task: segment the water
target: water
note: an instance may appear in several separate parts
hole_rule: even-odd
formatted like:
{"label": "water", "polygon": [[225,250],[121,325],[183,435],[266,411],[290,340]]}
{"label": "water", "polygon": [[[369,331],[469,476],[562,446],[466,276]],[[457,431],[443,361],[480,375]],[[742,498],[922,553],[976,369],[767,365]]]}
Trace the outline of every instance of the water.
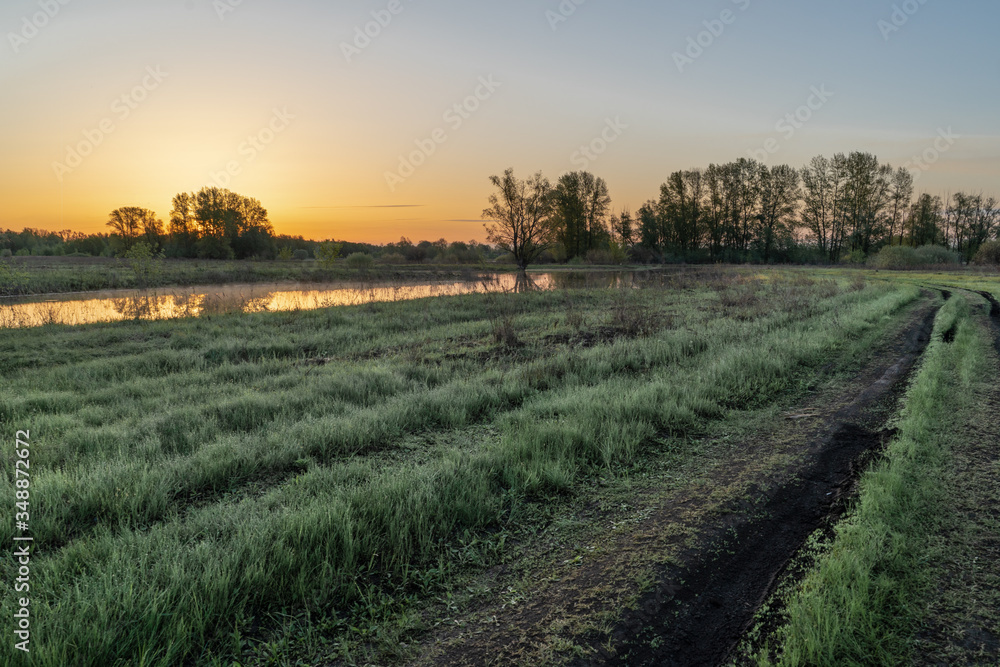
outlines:
{"label": "water", "polygon": [[0,328],[34,327],[49,324],[81,325],[90,323],[139,319],[156,320],[198,316],[217,313],[303,310],[370,303],[487,292],[542,290],[583,287],[608,287],[636,279],[631,272],[591,271],[530,274],[527,281],[515,274],[499,274],[468,281],[385,284],[346,283],[328,284],[308,284],[284,283],[164,288],[143,291],[122,290],[0,299]]}

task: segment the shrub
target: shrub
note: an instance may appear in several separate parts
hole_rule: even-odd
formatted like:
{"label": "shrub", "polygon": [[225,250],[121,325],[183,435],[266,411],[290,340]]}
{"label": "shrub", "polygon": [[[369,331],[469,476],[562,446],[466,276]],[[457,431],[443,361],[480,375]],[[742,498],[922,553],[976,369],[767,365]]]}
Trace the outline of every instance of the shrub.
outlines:
{"label": "shrub", "polygon": [[295,260],[303,261],[309,259],[309,252],[304,249],[298,249],[294,251],[292,258]]}
{"label": "shrub", "polygon": [[293,251],[290,247],[286,246],[279,250],[277,258],[282,261],[287,261],[292,260],[293,256]]}
{"label": "shrub", "polygon": [[588,263],[598,265],[608,265],[616,263],[610,251],[606,249],[592,249],[587,252],[586,259]]}
{"label": "shrub", "polygon": [[364,271],[370,268],[374,261],[371,255],[361,252],[351,253],[346,259],[346,262],[349,268],[360,271]]}
{"label": "shrub", "polygon": [[857,265],[866,263],[866,254],[861,249],[855,249],[843,257],[842,262],[848,264]]}
{"label": "shrub", "polygon": [[149,287],[158,280],[162,272],[162,263],[159,256],[155,253],[152,245],[145,241],[138,241],[123,255],[134,274],[137,284],[142,287]]}
{"label": "shrub", "polygon": [[904,269],[931,265],[954,264],[960,261],[958,254],[942,246],[932,245],[928,245],[918,248],[913,248],[909,246],[886,246],[868,261],[871,266],[881,269]]}
{"label": "shrub", "polygon": [[407,261],[405,256],[397,252],[382,255],[379,259],[379,263],[384,264],[396,265],[397,264],[405,264]]}
{"label": "shrub", "polygon": [[915,249],[908,246],[886,246],[876,255],[871,258],[869,262],[871,266],[881,269],[900,269],[913,267],[917,265],[918,261]]}
{"label": "shrub", "polygon": [[980,265],[987,265],[1000,266],[1000,240],[985,242],[979,249],[973,259],[974,263]]}
{"label": "shrub", "polygon": [[0,294],[7,295],[18,294],[26,289],[29,281],[27,273],[16,268],[10,261],[5,262],[0,262]]}
{"label": "shrub", "polygon": [[332,241],[323,241],[315,248],[315,258],[326,268],[331,268],[343,249],[343,243],[336,243]]}
{"label": "shrub", "polygon": [[10,248],[5,248],[1,250],[0,251],[0,257],[5,258],[13,257],[12,256],[13,254]]}
{"label": "shrub", "polygon": [[936,245],[926,245],[916,249],[915,253],[920,264],[930,265],[955,264],[960,262],[960,256],[956,253],[942,246]]}

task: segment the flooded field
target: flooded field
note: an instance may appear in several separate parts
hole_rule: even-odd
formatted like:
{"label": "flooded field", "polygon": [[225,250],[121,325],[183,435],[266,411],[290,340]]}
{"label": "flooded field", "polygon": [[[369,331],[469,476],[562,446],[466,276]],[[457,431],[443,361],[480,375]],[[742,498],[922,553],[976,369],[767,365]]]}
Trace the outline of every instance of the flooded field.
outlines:
{"label": "flooded field", "polygon": [[565,288],[610,286],[637,279],[632,272],[591,271],[587,272],[559,272],[524,275],[510,274],[488,274],[467,280],[443,282],[370,283],[358,282],[323,284],[282,283],[163,288],[147,290],[119,290],[0,299],[0,328],[16,328],[58,324],[78,325],[99,322],[142,319],[155,320],[189,317],[230,312],[250,312],[303,310],[485,292],[505,292]]}

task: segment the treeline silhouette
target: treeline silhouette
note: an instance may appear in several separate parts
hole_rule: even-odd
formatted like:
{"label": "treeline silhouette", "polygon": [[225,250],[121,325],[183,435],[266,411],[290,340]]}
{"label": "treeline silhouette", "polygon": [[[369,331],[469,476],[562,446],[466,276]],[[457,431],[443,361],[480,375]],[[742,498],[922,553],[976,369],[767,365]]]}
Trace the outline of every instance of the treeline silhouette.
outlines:
{"label": "treeline silhouette", "polygon": [[[724,164],[673,172],[660,187],[659,195],[635,210],[613,210],[608,184],[586,170],[564,174],[553,184],[540,173],[521,181],[509,170],[490,179],[495,189],[483,214],[490,243],[402,240],[384,245],[337,242],[337,256],[363,255],[388,263],[477,263],[510,256],[522,267],[530,263],[596,264],[701,262],[760,263],[860,263],[891,247],[934,247],[951,252],[927,252],[926,256],[951,261],[970,260],[1000,233],[1000,205],[996,197],[962,191],[942,197],[924,192],[915,197],[913,173],[882,163],[872,154],[857,152],[815,158],[801,169],[743,158]],[[215,187],[207,187],[198,192],[176,194],[167,225],[149,209],[132,206],[119,207],[109,215],[110,234],[84,234],[68,230],[56,232],[27,228],[19,232],[0,230],[0,255],[122,256],[140,242],[154,254],[174,258],[231,259],[308,259],[322,255],[321,241],[275,234],[266,210],[258,200]]]}
{"label": "treeline silhouette", "polygon": [[828,157],[818,156],[801,169],[743,158],[730,163],[674,172],[660,188],[659,196],[644,203],[634,214],[627,209],[614,213],[607,183],[587,171],[563,174],[554,185],[539,172],[524,180],[514,177],[512,169],[490,179],[495,189],[482,216],[488,220],[488,239],[511,253],[520,266],[551,261],[632,262],[836,263],[843,261],[861,262],[889,246],[940,246],[954,252],[955,261],[972,259],[982,245],[1000,233],[1000,205],[995,197],[962,192],[943,197],[922,193],[914,199],[914,176],[908,169],[882,164],[873,154],[855,152]]}
{"label": "treeline silhouette", "polygon": [[[267,211],[258,200],[213,187],[194,193],[180,193],[173,198],[173,206],[167,226],[152,210],[134,206],[126,206],[111,211],[107,225],[113,230],[107,234],[85,234],[68,230],[57,232],[28,228],[21,231],[0,231],[0,254],[22,256],[123,256],[139,243],[147,244],[152,253],[171,258],[229,259],[307,259],[315,257],[323,242],[305,239],[301,236],[275,235]],[[380,245],[364,243],[341,242],[337,243],[341,257],[359,253],[391,262],[469,264],[496,259],[503,252],[474,240],[468,242],[439,240],[413,242],[403,236],[398,242]]]}

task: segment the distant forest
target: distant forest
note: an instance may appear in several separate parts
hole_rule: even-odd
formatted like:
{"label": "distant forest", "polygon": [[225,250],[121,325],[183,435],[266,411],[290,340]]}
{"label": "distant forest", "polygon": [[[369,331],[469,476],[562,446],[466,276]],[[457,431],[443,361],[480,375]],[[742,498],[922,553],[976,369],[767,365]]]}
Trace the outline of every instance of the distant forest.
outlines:
{"label": "distant forest", "polygon": [[[859,152],[816,158],[800,169],[742,158],[731,163],[675,172],[660,186],[660,193],[633,213],[627,209],[614,210],[606,181],[586,171],[566,173],[553,184],[539,173],[523,181],[509,171],[489,179],[496,189],[484,213],[490,243],[407,240],[382,245],[336,242],[337,256],[363,255],[388,263],[472,264],[511,257],[520,264],[537,263],[593,264],[706,262],[835,264],[868,262],[880,255],[913,259],[902,250],[921,251],[926,263],[955,263],[974,260],[985,244],[994,256],[1000,229],[1000,201],[980,193],[957,192],[943,197],[924,193],[915,196],[913,175],[909,170],[880,163],[873,154]],[[257,200],[218,188],[205,188],[198,192],[176,194],[167,224],[147,208],[125,206],[109,214],[109,233],[88,235],[71,231],[0,231],[0,255],[50,255],[122,256],[139,243],[163,257],[217,259],[292,259],[329,258],[331,243],[275,234],[266,209]]]}

